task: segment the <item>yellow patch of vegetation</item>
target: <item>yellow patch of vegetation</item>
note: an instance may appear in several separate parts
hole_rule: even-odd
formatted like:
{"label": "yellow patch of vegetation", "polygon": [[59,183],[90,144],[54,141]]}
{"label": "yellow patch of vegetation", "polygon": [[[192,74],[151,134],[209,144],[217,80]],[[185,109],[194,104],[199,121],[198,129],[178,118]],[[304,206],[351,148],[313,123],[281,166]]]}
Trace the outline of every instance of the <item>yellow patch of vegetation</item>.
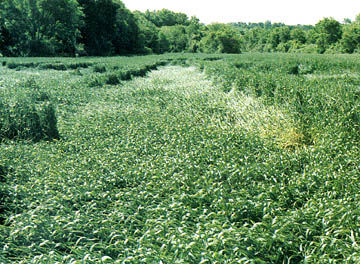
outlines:
{"label": "yellow patch of vegetation", "polygon": [[289,149],[296,149],[304,145],[304,137],[294,119],[289,112],[274,106],[266,106],[257,98],[232,91],[226,98],[227,104],[235,116],[235,127],[241,129],[245,129],[250,133],[255,133],[257,134],[266,141],[277,144],[280,148]]}

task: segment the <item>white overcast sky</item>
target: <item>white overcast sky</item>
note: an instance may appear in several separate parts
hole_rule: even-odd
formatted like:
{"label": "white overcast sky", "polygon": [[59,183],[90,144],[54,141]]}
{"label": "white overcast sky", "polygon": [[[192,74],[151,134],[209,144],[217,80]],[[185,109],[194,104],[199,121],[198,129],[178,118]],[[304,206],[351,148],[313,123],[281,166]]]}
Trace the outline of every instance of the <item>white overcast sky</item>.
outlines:
{"label": "white overcast sky", "polygon": [[181,12],[186,14],[190,17],[195,16],[199,18],[201,22],[207,24],[215,22],[220,22],[224,23],[233,22],[264,22],[269,19],[272,22],[282,22],[289,25],[304,24],[315,24],[325,17],[332,17],[341,22],[346,18],[355,19],[356,15],[360,13],[360,0],[297,0],[295,1],[289,0],[193,0],[122,0],[126,7],[132,11],[137,10],[143,11],[150,10],[159,10],[165,8],[175,12]]}

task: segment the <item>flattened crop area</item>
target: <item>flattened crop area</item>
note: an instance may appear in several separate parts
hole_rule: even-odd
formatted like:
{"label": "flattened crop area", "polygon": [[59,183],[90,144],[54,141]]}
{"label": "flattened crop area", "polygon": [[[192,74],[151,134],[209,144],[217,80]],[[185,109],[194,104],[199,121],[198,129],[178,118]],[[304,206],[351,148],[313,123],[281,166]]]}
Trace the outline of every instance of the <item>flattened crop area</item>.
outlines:
{"label": "flattened crop area", "polygon": [[[219,73],[216,79],[206,73],[206,68],[222,61],[189,66],[162,66],[143,77],[134,77],[109,84],[104,77],[119,75],[111,74],[107,63],[101,73],[93,72],[91,68],[70,70],[60,73],[58,86],[48,79],[32,79],[31,84],[40,92],[45,92],[56,107],[59,138],[52,140],[28,141],[3,140],[0,154],[1,212],[4,217],[0,219],[0,263],[306,263],[328,263],[329,259],[336,263],[355,263],[360,259],[358,222],[360,218],[358,186],[359,147],[349,133],[345,141],[339,133],[329,133],[325,135],[337,135],[341,143],[333,141],[331,146],[320,136],[310,144],[302,139],[314,130],[305,130],[289,100],[277,105],[235,86],[225,90]],[[292,76],[284,75],[294,81],[300,82]],[[17,74],[9,70],[11,77]]]}

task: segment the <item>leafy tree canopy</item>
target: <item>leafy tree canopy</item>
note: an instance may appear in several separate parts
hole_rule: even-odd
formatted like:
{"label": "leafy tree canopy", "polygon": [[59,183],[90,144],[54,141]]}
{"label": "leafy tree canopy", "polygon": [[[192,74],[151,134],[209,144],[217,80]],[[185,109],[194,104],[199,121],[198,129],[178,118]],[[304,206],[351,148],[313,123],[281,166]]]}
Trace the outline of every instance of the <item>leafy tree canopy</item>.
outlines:
{"label": "leafy tree canopy", "polygon": [[324,19],[320,21],[315,25],[315,29],[318,34],[323,34],[323,35],[328,43],[331,44],[335,43],[341,38],[342,34],[342,27],[340,23],[336,20],[332,18],[324,18]]}
{"label": "leafy tree canopy", "polygon": [[167,9],[161,9],[163,10],[151,11],[147,10],[145,13],[145,17],[154,24],[158,27],[169,26],[179,25],[183,25],[185,26],[189,25],[189,20],[187,15],[183,13],[178,13],[171,11]]}
{"label": "leafy tree canopy", "polygon": [[138,51],[139,30],[134,14],[129,11],[121,1],[117,0],[78,0],[78,1],[83,9],[84,15],[85,26],[81,28],[82,43],[85,45],[85,49],[88,55],[100,55],[123,54],[134,53]]}
{"label": "leafy tree canopy", "polygon": [[241,41],[239,37],[233,27],[229,25],[220,24],[216,23],[208,26],[208,30],[205,35],[202,39],[200,43],[200,50],[204,52],[211,53],[241,53],[240,46],[241,48]]}
{"label": "leafy tree canopy", "polygon": [[82,24],[82,12],[76,0],[3,0],[1,8],[1,16],[4,21],[4,29],[8,34],[9,41],[15,44],[6,51],[11,55],[28,55],[32,56],[43,55],[53,55],[57,54],[70,55],[75,54],[77,39],[79,36],[79,29]]}
{"label": "leafy tree canopy", "polygon": [[348,53],[352,53],[356,51],[360,52],[360,23],[352,23],[354,24],[347,25],[344,29],[343,35],[341,40],[341,44],[343,51],[344,52]]}
{"label": "leafy tree canopy", "polygon": [[282,52],[352,53],[360,51],[360,39],[359,35],[360,13],[353,22],[347,18],[341,23],[332,18],[325,18],[319,21],[315,26],[307,25],[288,26],[282,23],[273,23],[269,21],[258,23],[248,23],[240,22],[228,24],[217,23],[209,25],[203,25],[196,16],[189,18],[186,14],[174,12],[166,9],[142,12],[138,11],[133,12],[129,11],[121,0],[0,0],[0,55],[9,56],[64,56],[87,55],[98,56],[174,52],[206,52],[237,53],[241,51]]}

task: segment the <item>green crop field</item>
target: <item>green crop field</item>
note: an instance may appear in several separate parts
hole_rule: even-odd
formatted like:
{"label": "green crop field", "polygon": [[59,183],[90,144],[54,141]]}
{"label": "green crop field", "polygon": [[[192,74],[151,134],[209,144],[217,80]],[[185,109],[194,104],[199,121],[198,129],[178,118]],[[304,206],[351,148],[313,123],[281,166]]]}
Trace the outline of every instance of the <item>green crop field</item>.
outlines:
{"label": "green crop field", "polygon": [[0,58],[0,263],[170,263],[360,263],[360,57],[356,55],[255,54],[236,55],[185,54],[127,57],[69,58]]}

